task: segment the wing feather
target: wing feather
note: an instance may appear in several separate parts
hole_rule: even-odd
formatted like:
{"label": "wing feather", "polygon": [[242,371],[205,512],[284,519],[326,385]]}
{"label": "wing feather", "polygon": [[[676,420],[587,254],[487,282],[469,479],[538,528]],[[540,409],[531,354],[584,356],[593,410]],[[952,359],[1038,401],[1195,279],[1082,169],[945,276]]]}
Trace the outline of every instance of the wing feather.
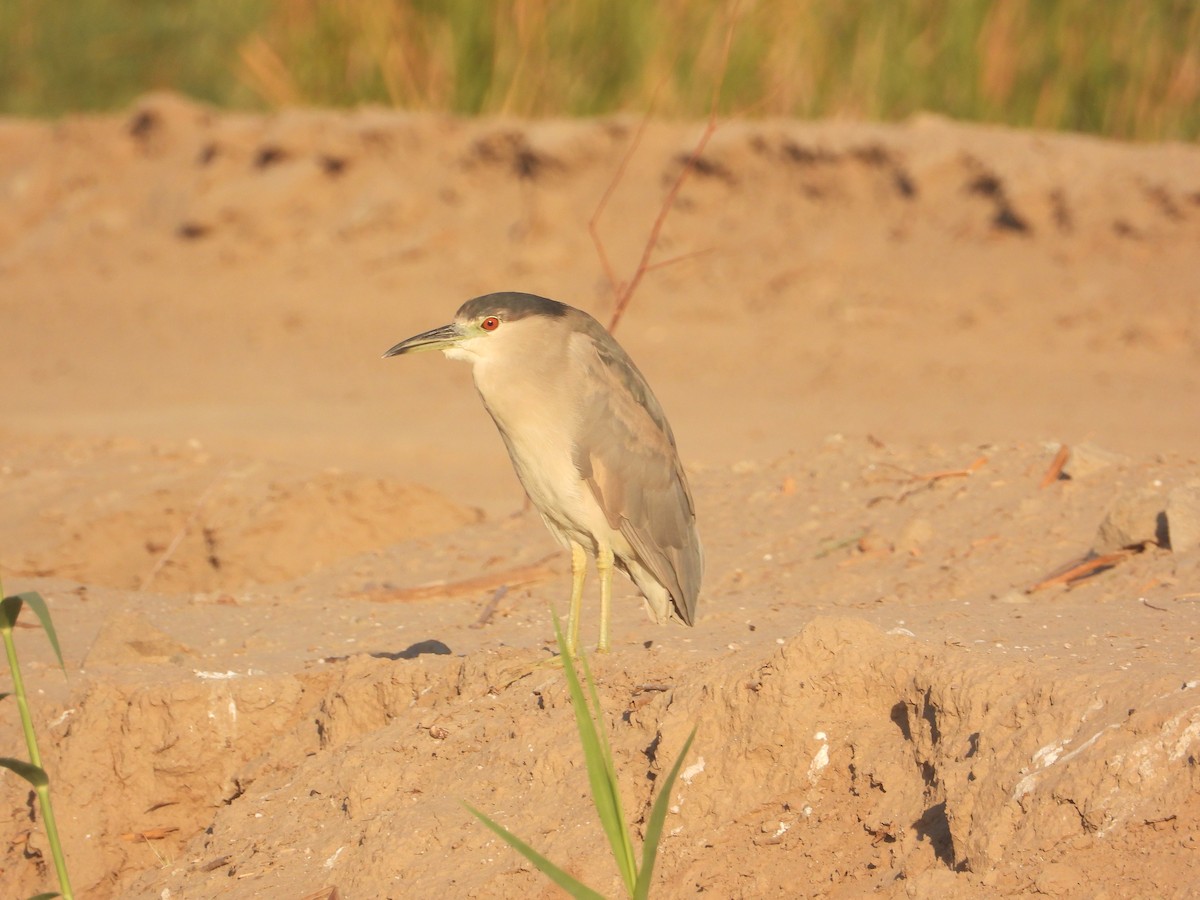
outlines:
{"label": "wing feather", "polygon": [[670,425],[645,381],[626,354],[604,333],[602,340],[591,339],[592,352],[585,353],[587,375],[582,388],[582,415],[575,452],[575,465],[603,511],[610,526],[624,536],[636,554],[636,558],[667,591],[681,620],[692,625],[702,574],[702,554],[696,530],[694,501],[677,453]]}

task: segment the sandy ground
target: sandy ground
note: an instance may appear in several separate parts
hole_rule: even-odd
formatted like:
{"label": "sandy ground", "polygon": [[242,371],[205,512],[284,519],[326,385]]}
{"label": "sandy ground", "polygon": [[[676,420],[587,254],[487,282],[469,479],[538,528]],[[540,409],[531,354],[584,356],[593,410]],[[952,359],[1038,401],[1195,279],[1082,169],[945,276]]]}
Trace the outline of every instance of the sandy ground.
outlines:
{"label": "sandy ground", "polygon": [[[550,606],[565,609],[570,563],[530,512],[465,366],[433,356],[380,360],[395,341],[448,320],[463,299],[494,290],[529,290],[609,316],[613,294],[586,227],[639,126],[636,118],[570,122],[470,121],[378,111],[227,115],[158,95],[122,115],[0,124],[0,561],[7,591],[40,590],[52,607],[68,666],[65,680],[36,629],[17,631],[75,886],[85,898],[555,896],[548,882],[466,813],[462,800],[482,808],[607,895],[621,891],[590,802],[561,671],[529,668],[552,651]],[[613,653],[593,659],[629,818],[639,835],[655,790],[694,725],[698,735],[672,799],[656,877],[658,896],[1200,896],[1200,149],[1003,130],[924,118],[899,126],[779,121],[722,124],[670,211],[656,259],[618,333],[670,414],[696,497],[708,564],[697,627],[651,625],[627,581],[619,582]],[[598,227],[619,276],[631,275],[655,215],[703,125],[651,122]],[[10,897],[52,886],[45,839],[22,782],[0,777],[0,881]],[[0,702],[0,754],[24,756],[13,701]],[[1090,553],[1112,556],[1084,578],[1041,583]],[[595,640],[595,598],[589,591],[583,628]]]}

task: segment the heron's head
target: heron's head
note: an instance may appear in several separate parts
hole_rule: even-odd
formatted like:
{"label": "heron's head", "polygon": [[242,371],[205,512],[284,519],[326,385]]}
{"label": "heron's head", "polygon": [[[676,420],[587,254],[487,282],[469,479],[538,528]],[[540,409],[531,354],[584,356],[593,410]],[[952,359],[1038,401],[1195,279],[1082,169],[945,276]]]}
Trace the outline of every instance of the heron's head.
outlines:
{"label": "heron's head", "polygon": [[525,293],[505,292],[485,295],[468,301],[460,307],[451,323],[411,337],[391,347],[383,356],[388,357],[429,350],[441,350],[449,358],[474,362],[517,351],[520,345],[548,326],[567,318],[572,308],[556,301]]}

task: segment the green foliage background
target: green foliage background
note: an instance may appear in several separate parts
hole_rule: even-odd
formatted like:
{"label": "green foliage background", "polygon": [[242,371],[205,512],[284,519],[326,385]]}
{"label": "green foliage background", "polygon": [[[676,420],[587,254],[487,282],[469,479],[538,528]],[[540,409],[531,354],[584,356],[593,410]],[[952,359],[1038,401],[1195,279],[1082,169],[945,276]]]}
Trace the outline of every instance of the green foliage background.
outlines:
{"label": "green foliage background", "polygon": [[[471,115],[582,116],[629,110],[691,118],[707,116],[718,83],[720,112],[745,116],[851,117],[894,120],[924,109],[966,119],[1089,132],[1124,138],[1193,140],[1200,136],[1200,0],[8,0],[0,5],[0,113],[37,116],[120,108],[147,90],[170,88],[227,108],[266,108],[287,104],[341,106],[374,103]],[[733,25],[727,64],[724,45]]]}

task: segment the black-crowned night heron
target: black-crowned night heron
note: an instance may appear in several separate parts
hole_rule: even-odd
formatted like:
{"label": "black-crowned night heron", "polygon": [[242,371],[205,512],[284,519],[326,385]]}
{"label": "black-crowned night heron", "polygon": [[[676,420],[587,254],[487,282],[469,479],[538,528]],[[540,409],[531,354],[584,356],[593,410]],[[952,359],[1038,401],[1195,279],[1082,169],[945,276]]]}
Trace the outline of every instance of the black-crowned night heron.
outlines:
{"label": "black-crowned night heron", "polygon": [[384,357],[426,350],[442,350],[448,358],[471,362],[475,384],[504,441],[520,481],[551,532],[571,551],[573,581],[566,643],[573,656],[577,647],[581,603],[588,553],[596,560],[601,595],[600,652],[608,650],[613,565],[625,571],[638,587],[654,620],[660,624],[674,618],[693,625],[704,564],[696,530],[694,504],[668,421],[642,374],[612,336],[592,316],[562,303],[525,293],[494,293],[470,300],[460,307],[451,324],[419,334],[393,346]]}

